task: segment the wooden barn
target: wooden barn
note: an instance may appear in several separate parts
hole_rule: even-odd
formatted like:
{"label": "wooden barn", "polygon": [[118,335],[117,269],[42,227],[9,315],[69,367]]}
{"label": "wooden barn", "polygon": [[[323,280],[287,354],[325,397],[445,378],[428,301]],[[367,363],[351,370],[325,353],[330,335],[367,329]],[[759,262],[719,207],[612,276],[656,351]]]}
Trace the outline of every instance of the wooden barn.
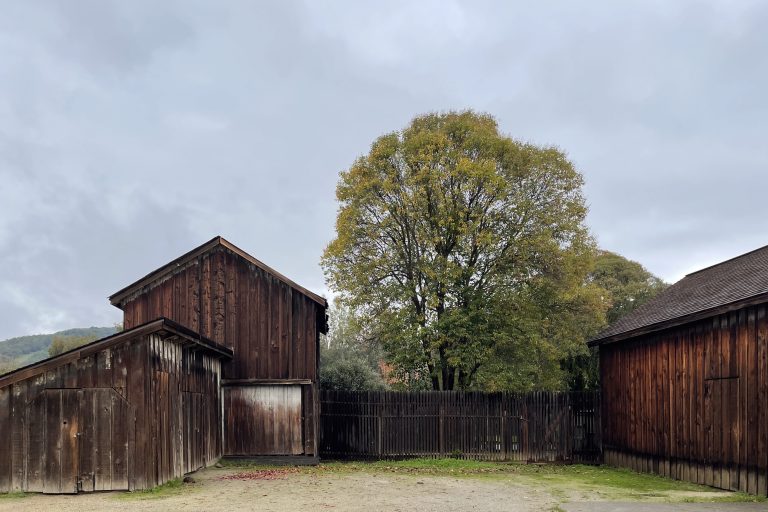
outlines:
{"label": "wooden barn", "polygon": [[305,289],[218,236],[109,297],[112,304],[124,311],[124,331],[0,377],[0,491],[67,493],[83,491],[147,489],[206,466],[223,457],[291,457],[296,463],[318,460],[318,365],[319,335],[327,330],[325,299]]}
{"label": "wooden barn", "polygon": [[158,317],[169,318],[232,350],[235,357],[223,364],[222,381],[224,408],[224,455],[247,457],[272,456],[294,456],[298,460],[318,460],[319,394],[319,335],[326,332],[326,300],[295,283],[222,238],[217,237],[156,270],[111,296],[109,301],[124,312],[124,326],[131,327]]}
{"label": "wooden barn", "polygon": [[18,491],[54,493],[73,493],[85,491],[146,489],[202,467],[220,458],[222,449],[222,429],[220,385],[222,362],[231,360],[233,352],[172,321],[160,318],[2,376],[0,382],[0,492]]}
{"label": "wooden barn", "polygon": [[768,246],[685,276],[651,301],[622,318],[590,343],[599,347],[602,395],[602,424],[605,462],[611,464],[722,488],[765,495],[768,491]]}

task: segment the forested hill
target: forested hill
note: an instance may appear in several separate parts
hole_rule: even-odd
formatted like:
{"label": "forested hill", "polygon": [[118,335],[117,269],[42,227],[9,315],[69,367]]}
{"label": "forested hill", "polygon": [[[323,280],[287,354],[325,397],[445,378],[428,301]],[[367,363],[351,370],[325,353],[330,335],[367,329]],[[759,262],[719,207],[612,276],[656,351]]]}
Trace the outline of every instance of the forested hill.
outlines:
{"label": "forested hill", "polygon": [[22,336],[0,341],[0,365],[11,363],[15,366],[23,366],[47,358],[49,346],[55,336],[66,337],[92,337],[97,339],[111,335],[116,332],[116,327],[89,327],[85,328],[74,328],[53,333]]}

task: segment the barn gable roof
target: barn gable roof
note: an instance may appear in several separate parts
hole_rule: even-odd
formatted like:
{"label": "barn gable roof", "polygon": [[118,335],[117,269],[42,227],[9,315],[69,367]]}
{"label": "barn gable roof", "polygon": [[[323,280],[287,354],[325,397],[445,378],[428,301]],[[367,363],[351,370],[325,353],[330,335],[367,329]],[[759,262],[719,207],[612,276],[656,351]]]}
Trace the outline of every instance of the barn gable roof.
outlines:
{"label": "barn gable roof", "polygon": [[232,350],[198,334],[191,330],[171,320],[162,317],[141,325],[89,343],[63,353],[26,366],[0,376],[0,388],[4,387],[79,359],[118,345],[142,335],[157,333],[166,338],[172,337],[184,345],[192,345],[217,357],[231,359],[234,354]]}
{"label": "barn gable roof", "polygon": [[626,339],[705,318],[728,311],[742,308],[748,305],[768,302],[768,245],[690,274],[660,293],[653,299],[621,318],[588,342],[592,346]]}
{"label": "barn gable roof", "polygon": [[126,298],[145,287],[161,280],[178,268],[183,266],[194,259],[219,247],[223,247],[236,255],[266,272],[325,308],[327,307],[326,299],[299,285],[257,259],[220,236],[216,237],[148,274],[142,278],[120,290],[109,297],[111,304],[121,309],[121,304]]}

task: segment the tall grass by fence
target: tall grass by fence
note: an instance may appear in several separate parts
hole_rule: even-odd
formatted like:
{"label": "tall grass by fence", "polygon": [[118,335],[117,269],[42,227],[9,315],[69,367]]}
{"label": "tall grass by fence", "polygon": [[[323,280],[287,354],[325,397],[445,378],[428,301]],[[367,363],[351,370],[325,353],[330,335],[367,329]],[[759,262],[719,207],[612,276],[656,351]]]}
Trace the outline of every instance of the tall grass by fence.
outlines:
{"label": "tall grass by fence", "polygon": [[525,394],[464,392],[371,392],[321,391],[320,456],[330,458],[361,458],[456,457],[471,459],[534,462],[566,462],[597,463],[601,458],[599,407],[600,400],[598,392],[534,392]]}

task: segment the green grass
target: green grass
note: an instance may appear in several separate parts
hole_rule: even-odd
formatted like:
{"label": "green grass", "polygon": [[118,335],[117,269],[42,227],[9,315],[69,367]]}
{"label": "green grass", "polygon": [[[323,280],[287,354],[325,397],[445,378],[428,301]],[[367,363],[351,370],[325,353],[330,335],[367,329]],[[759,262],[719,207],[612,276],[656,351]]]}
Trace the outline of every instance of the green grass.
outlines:
{"label": "green grass", "polygon": [[0,494],[0,500],[5,499],[18,499],[27,497],[32,495],[29,493],[21,492],[15,491],[17,492],[1,493]]}
{"label": "green grass", "polygon": [[[302,467],[304,468],[312,466],[305,466],[283,465],[259,463],[251,459],[221,459],[217,464],[221,466],[224,469],[233,469],[262,470],[273,470],[282,467]],[[211,469],[216,468],[214,465]]]}
{"label": "green grass", "polygon": [[161,499],[182,494],[188,492],[191,485],[183,483],[181,479],[175,479],[150,489],[116,494],[115,498],[125,500],[144,500]]}
{"label": "green grass", "polygon": [[366,462],[331,462],[320,464],[317,468],[321,470],[340,471],[376,471],[425,474],[442,474],[471,475],[493,473],[502,473],[511,471],[524,465],[487,462],[452,458],[436,459],[422,459],[389,460]]}
{"label": "green grass", "polygon": [[[725,502],[729,503],[738,502],[751,502],[749,503],[763,502],[767,501],[767,497],[751,495],[741,492],[732,492],[734,493],[729,493],[725,496],[716,496],[705,501],[710,502]],[[680,501],[682,502],[702,502],[702,500],[695,497],[691,498],[685,498]]]}

